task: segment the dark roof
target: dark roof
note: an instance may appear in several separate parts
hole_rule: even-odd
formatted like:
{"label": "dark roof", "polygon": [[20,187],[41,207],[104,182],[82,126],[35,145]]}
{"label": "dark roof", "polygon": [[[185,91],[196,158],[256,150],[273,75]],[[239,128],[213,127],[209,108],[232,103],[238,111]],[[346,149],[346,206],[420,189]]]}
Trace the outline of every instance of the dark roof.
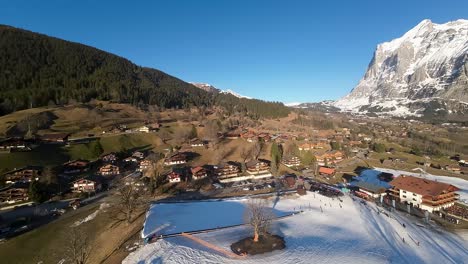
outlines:
{"label": "dark roof", "polygon": [[11,171],[6,172],[5,175],[14,173],[20,171],[25,170],[29,169],[27,170],[35,170],[42,171],[43,167],[42,166],[28,165],[26,166],[21,168],[15,169]]}
{"label": "dark roof", "polygon": [[385,192],[386,189],[380,186],[376,185],[375,185],[371,183],[359,181],[358,182],[354,182],[353,185],[362,189],[364,189],[371,192],[376,193],[381,193]]}
{"label": "dark roof", "polygon": [[68,133],[57,133],[53,134],[45,134],[41,136],[42,139],[51,140],[53,140],[64,139],[70,136],[70,134]]}

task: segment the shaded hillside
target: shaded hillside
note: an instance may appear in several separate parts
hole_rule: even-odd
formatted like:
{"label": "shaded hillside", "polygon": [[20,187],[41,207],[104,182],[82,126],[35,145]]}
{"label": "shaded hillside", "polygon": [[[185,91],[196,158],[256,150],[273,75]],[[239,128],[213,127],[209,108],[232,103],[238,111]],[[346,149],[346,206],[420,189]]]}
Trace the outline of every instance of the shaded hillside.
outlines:
{"label": "shaded hillside", "polygon": [[[193,106],[210,106],[223,101],[237,106],[238,110],[247,112],[254,116],[275,117],[284,113],[284,106],[261,101],[249,102],[228,96],[216,101],[218,97],[181,80],[157,70],[138,66],[126,59],[88,46],[63,40],[32,32],[7,26],[0,25],[0,115],[24,109],[54,104],[62,105],[71,101],[86,102],[92,99],[111,101],[136,105],[149,104],[167,108],[177,107],[182,108]],[[253,103],[258,103],[260,107],[251,107]],[[269,112],[266,116],[259,112]]]}

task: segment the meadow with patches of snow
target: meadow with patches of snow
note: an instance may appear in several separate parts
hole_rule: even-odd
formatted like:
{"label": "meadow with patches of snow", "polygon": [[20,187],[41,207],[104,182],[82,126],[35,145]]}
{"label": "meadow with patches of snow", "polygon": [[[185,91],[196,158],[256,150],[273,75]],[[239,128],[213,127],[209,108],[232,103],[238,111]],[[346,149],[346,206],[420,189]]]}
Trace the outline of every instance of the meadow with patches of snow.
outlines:
{"label": "meadow with patches of snow", "polygon": [[[271,231],[284,237],[286,242],[286,249],[265,254],[252,256],[248,256],[244,259],[232,259],[183,237],[166,238],[142,247],[128,256],[122,263],[247,263],[353,263],[465,263],[468,259],[467,241],[456,235],[429,225],[422,224],[419,219],[408,217],[399,212],[378,212],[378,208],[373,204],[363,203],[348,196],[343,197],[341,201],[309,192],[304,196],[282,197],[273,207],[277,210],[284,211],[293,211],[299,208],[305,212],[275,221],[272,226]],[[232,243],[250,235],[250,229],[245,226],[241,226],[195,235],[195,236],[229,251]],[[219,215],[228,214],[229,207],[216,207],[216,211]],[[205,205],[209,207],[215,206],[215,201]],[[200,215],[193,214],[190,218],[195,219]],[[160,215],[163,223],[166,216]]]}

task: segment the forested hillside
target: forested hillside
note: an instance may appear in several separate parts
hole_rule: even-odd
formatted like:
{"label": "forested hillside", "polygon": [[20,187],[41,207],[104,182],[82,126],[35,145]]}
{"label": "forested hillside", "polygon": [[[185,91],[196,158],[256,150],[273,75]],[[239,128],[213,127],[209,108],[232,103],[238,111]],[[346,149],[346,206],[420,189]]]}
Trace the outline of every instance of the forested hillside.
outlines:
{"label": "forested hillside", "polygon": [[290,111],[281,104],[237,98],[231,95],[215,95],[199,89],[192,85],[158,70],[138,66],[126,59],[82,44],[70,42],[40,34],[7,26],[0,25],[0,115],[24,109],[54,104],[61,105],[71,101],[86,102],[92,99],[120,102],[136,105],[149,104],[167,108],[180,107],[221,105],[229,111],[244,112],[255,117],[274,117],[287,115]]}

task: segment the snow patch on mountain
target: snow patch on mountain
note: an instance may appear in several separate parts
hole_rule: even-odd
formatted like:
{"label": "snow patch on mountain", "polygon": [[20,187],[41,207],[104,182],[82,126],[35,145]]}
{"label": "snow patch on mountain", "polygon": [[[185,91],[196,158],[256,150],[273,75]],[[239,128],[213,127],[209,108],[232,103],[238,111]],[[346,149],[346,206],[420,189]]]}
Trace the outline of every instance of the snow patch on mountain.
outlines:
{"label": "snow patch on mountain", "polygon": [[224,90],[220,92],[226,94],[230,94],[234,96],[239,98],[252,99],[252,98],[247,96],[241,95],[229,89],[228,90]]}
{"label": "snow patch on mountain", "polygon": [[[468,20],[461,19],[443,24],[437,24],[426,19],[410,30],[401,37],[378,45],[367,71],[356,87],[347,95],[333,104],[344,111],[360,113],[369,111],[386,113],[397,116],[419,116],[428,109],[423,103],[426,102],[428,106],[432,104],[440,104],[440,101],[452,100],[452,108],[460,108],[460,104],[468,103]],[[461,106],[462,111],[466,110]]]}
{"label": "snow patch on mountain", "polygon": [[252,98],[247,96],[241,95],[229,89],[225,90],[222,90],[215,87],[210,84],[206,83],[203,83],[191,82],[189,83],[199,88],[208,92],[217,93],[229,94],[239,98],[252,99]]}

